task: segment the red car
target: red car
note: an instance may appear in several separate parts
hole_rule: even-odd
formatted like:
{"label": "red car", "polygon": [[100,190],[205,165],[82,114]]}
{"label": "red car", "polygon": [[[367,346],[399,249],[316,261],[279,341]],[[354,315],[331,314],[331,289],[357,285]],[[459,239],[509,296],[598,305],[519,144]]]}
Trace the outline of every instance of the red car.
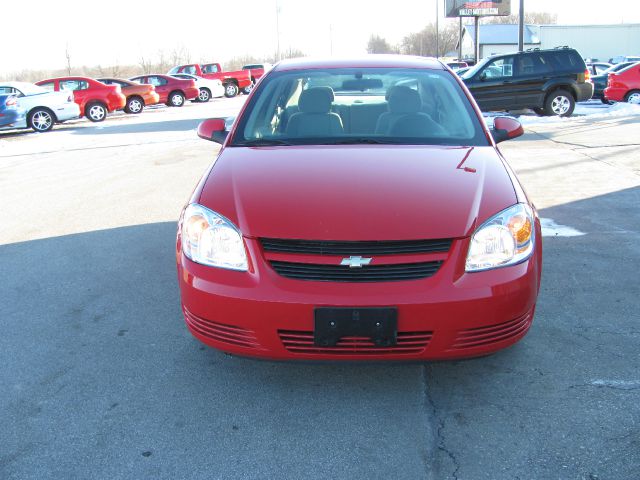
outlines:
{"label": "red car", "polygon": [[176,258],[184,317],[191,333],[207,345],[236,354],[274,359],[417,360],[482,356],[511,345],[523,337],[532,324],[540,282],[542,259],[541,230],[537,212],[495,143],[522,135],[522,126],[514,119],[499,116],[489,131],[474,100],[459,78],[437,60],[394,55],[352,60],[282,61],[262,78],[228,133],[223,119],[209,119],[199,125],[198,136],[221,143],[221,151],[182,212],[177,229]]}
{"label": "red car", "polygon": [[80,108],[80,115],[85,116],[90,120],[94,122],[102,122],[106,117],[108,112],[123,109],[126,104],[126,97],[122,94],[120,86],[114,85],[106,85],[93,79],[85,77],[59,77],[61,78],[48,79],[37,82],[35,84],[52,91],[73,91],[75,101]]}
{"label": "red car", "polygon": [[608,75],[608,84],[604,91],[604,98],[609,101],[626,102],[636,104],[640,104],[640,63],[635,63],[617,72],[610,72]]}
{"label": "red car", "polygon": [[141,113],[145,106],[153,105],[159,103],[159,95],[157,94],[153,85],[136,83],[131,81],[115,78],[99,78],[98,81],[108,85],[119,85],[123,93],[126,97],[126,103],[124,110],[126,113],[133,114]]}
{"label": "red car", "polygon": [[159,103],[165,103],[169,106],[179,107],[183,106],[186,100],[192,100],[198,97],[199,91],[194,80],[189,80],[179,79],[168,75],[156,74],[150,74],[131,78],[130,80],[142,84],[150,84],[154,86],[156,92],[159,96]]}

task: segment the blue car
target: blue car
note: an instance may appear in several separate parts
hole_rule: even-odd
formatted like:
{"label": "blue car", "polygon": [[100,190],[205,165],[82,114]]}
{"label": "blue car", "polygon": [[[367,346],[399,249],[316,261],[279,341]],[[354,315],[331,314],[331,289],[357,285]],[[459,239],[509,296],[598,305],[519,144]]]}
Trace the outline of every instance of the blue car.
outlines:
{"label": "blue car", "polygon": [[0,94],[0,128],[9,127],[16,123],[24,122],[26,111],[19,104],[17,96],[13,94]]}

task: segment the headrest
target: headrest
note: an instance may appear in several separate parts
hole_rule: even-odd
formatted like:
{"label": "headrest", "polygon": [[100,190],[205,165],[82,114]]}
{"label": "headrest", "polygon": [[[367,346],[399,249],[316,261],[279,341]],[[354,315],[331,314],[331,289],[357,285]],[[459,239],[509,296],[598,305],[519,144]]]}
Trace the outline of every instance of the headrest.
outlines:
{"label": "headrest", "polygon": [[301,112],[310,113],[329,113],[331,109],[331,105],[334,99],[334,94],[331,87],[314,87],[303,91],[300,96],[298,107]]}
{"label": "headrest", "polygon": [[421,100],[418,92],[417,91],[406,86],[393,86],[388,93],[388,103],[390,112],[395,113],[415,113],[420,111],[421,105]]}

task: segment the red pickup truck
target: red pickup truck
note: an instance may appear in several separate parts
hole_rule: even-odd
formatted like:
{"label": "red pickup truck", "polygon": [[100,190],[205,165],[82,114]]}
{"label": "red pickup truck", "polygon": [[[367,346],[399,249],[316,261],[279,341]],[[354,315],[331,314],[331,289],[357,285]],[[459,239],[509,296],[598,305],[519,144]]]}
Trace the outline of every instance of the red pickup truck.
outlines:
{"label": "red pickup truck", "polygon": [[225,88],[225,96],[229,98],[236,96],[241,90],[246,93],[250,92],[252,86],[252,82],[249,71],[245,70],[235,71],[222,71],[222,66],[218,63],[211,63],[207,64],[193,64],[179,65],[172,68],[168,73],[170,75],[181,73],[196,75],[204,78],[215,79],[219,79]]}

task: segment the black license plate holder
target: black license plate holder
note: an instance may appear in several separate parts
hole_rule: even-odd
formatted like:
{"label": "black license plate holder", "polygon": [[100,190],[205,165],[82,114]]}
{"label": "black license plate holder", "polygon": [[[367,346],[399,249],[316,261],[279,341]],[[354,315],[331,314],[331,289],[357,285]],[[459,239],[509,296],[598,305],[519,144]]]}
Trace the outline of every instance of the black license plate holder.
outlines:
{"label": "black license plate holder", "polygon": [[342,337],[369,337],[376,346],[384,347],[395,346],[397,342],[397,307],[316,307],[314,311],[314,345],[324,347],[335,347]]}

